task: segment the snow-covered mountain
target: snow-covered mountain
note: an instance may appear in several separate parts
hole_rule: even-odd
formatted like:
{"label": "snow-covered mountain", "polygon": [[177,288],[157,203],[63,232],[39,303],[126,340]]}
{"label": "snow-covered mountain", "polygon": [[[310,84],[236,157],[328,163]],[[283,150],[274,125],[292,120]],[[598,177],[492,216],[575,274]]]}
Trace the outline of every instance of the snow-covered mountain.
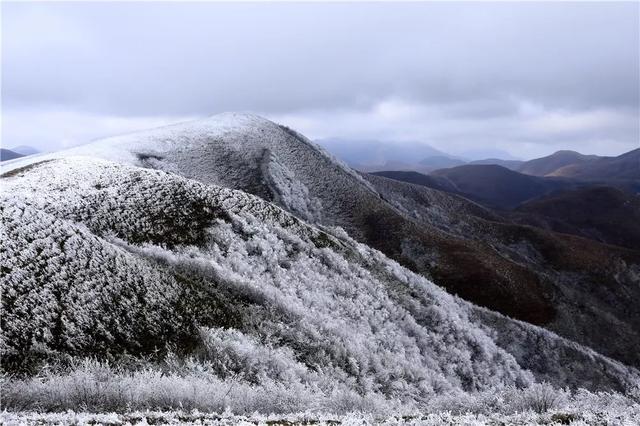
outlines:
{"label": "snow-covered mountain", "polygon": [[3,164],[4,171],[35,161],[72,155],[88,155],[140,167],[162,170],[202,182],[245,191],[272,202],[307,222],[344,228],[351,237],[381,251],[404,266],[431,279],[451,292],[475,303],[518,319],[542,326],[631,365],[640,366],[640,352],[633,349],[640,346],[640,311],[636,301],[640,296],[640,253],[513,224],[495,215],[476,218],[477,205],[446,194],[424,196],[425,190],[416,190],[412,185],[383,183],[380,179],[370,182],[300,134],[255,115],[228,113],[204,119],[102,140],[66,151]]}
{"label": "snow-covered mountain", "polygon": [[[539,379],[556,384],[622,390],[639,382],[638,371],[538,327],[519,322],[461,300],[386,256],[395,258],[419,273],[436,275],[446,287],[476,272],[463,261],[495,266],[487,291],[514,292],[516,306],[546,307],[545,295],[532,284],[517,287],[520,277],[527,277],[522,265],[492,253],[485,243],[468,244],[459,237],[465,226],[452,212],[483,208],[441,193],[419,202],[417,196],[390,191],[378,181],[362,177],[295,132],[255,116],[226,114],[209,119],[113,138],[58,153],[40,155],[2,165],[2,349],[4,366],[19,369],[34,360],[68,354],[118,357],[125,353],[144,356],[171,345],[187,355],[204,347],[213,352],[220,375],[240,372],[250,381],[270,380],[384,395],[417,403],[433,394],[484,389],[501,384],[525,385]],[[581,331],[593,317],[577,318],[573,327]],[[569,328],[557,327],[568,336]]]}
{"label": "snow-covered mountain", "polygon": [[257,381],[263,373],[271,379],[340,386],[418,402],[434,393],[479,390],[500,384],[525,385],[535,379],[551,381],[556,384],[621,390],[640,380],[638,372],[534,326],[511,320],[458,299],[363,244],[358,243],[339,230],[311,226],[256,196],[210,184],[205,184],[168,173],[82,157],[68,157],[34,164],[3,177],[2,228],[3,297],[2,348],[5,366],[58,354],[116,356],[125,352],[141,355],[172,344],[186,352],[204,343],[233,360],[239,350],[256,359],[255,370],[242,372]]}

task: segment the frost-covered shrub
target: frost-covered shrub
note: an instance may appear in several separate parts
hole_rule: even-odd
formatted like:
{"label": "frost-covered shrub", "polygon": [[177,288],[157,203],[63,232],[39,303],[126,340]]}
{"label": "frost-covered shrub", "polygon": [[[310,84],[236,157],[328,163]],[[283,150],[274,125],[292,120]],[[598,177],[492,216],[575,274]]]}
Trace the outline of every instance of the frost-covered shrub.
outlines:
{"label": "frost-covered shrub", "polygon": [[567,395],[566,391],[556,389],[548,383],[536,383],[523,391],[521,395],[521,405],[524,410],[530,409],[538,413],[543,413],[555,408],[565,403],[567,399]]}
{"label": "frost-covered shrub", "polygon": [[130,371],[92,360],[87,360],[78,363],[69,370],[56,372],[46,371],[41,375],[27,379],[9,379],[1,381],[2,407],[9,410],[20,411],[44,410],[49,411],[81,410],[93,412],[126,412],[132,410],[199,410],[209,412],[222,412],[228,409],[235,413],[287,413],[304,411],[342,413],[352,411],[363,411],[383,413],[401,409],[400,405],[379,395],[359,395],[343,385],[324,391],[315,386],[301,383],[283,383],[268,379],[263,380],[260,384],[252,384],[237,378],[221,379],[205,369],[193,369],[186,374],[184,370],[176,372],[159,367]]}
{"label": "frost-covered shrub", "polygon": [[295,355],[290,348],[275,348],[270,343],[262,344],[255,338],[244,334],[236,330],[218,329],[201,329],[201,336],[205,359],[209,361],[212,367],[219,377],[224,378],[230,377],[243,379],[253,383],[259,383],[267,379],[273,380],[286,384],[312,378],[306,368],[295,360]]}
{"label": "frost-covered shrub", "polygon": [[[360,394],[345,386],[335,382],[322,387],[312,383],[292,382],[286,384],[266,378],[257,384],[236,377],[220,378],[207,365],[195,360],[182,359],[180,368],[174,369],[176,359],[165,365],[145,365],[133,370],[92,360],[82,360],[65,369],[46,369],[38,376],[26,379],[4,378],[0,383],[3,409],[14,411],[53,411],[80,410],[90,412],[123,412],[154,410],[196,410],[207,413],[271,414],[306,412],[315,420],[322,413],[332,414],[361,413],[378,416],[401,416],[418,424],[441,424],[440,420],[447,419],[447,424],[464,423],[464,416],[492,424],[489,420],[512,417],[514,424],[549,423],[553,417],[579,419],[586,424],[625,424],[623,419],[629,419],[628,424],[634,424],[633,419],[640,420],[640,404],[631,398],[617,393],[593,393],[583,389],[572,392],[554,388],[546,384],[535,385],[526,390],[508,386],[485,390],[481,392],[460,392],[439,396],[413,404],[402,403],[379,393]],[[380,423],[378,418],[370,418],[370,422]]]}

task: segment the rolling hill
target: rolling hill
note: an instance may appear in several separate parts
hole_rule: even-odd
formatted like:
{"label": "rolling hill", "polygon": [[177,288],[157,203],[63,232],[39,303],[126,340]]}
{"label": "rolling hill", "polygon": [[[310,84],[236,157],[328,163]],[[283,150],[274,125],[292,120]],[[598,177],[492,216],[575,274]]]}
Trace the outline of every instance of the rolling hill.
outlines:
{"label": "rolling hill", "polygon": [[473,200],[501,209],[511,209],[526,201],[533,199],[557,190],[575,187],[575,183],[567,180],[544,178],[519,173],[497,165],[465,165],[462,166],[434,171],[431,175],[447,180],[458,192]]}
{"label": "rolling hill", "polygon": [[560,150],[548,156],[535,159],[522,163],[516,170],[521,173],[536,176],[545,176],[550,175],[559,169],[566,166],[581,164],[586,164],[602,158],[594,155],[584,155],[574,151],[566,150]]}
{"label": "rolling hill", "polygon": [[601,157],[594,161],[570,164],[555,170],[550,175],[555,176],[559,176],[585,180],[629,180],[640,181],[640,148],[628,152],[616,157]]}

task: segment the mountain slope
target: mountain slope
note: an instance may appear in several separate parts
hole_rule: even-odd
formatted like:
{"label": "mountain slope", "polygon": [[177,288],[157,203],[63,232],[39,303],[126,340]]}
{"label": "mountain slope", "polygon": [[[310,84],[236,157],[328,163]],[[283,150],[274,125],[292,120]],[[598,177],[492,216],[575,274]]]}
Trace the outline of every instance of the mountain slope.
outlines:
{"label": "mountain slope", "polygon": [[39,153],[40,153],[40,151],[30,146],[21,145],[16,147],[11,148],[12,151],[22,155],[25,156],[33,155]]}
{"label": "mountain slope", "polygon": [[551,175],[587,180],[640,180],[640,148],[615,157],[603,157],[593,161],[586,162],[567,165],[554,171]]}
{"label": "mountain slope", "polygon": [[[439,274],[437,263],[444,258],[443,253],[453,252],[459,268],[476,270],[475,281],[455,280],[447,281],[447,289],[468,299],[506,313],[515,305],[522,314],[526,306],[533,311],[528,321],[538,321],[551,330],[633,365],[640,363],[636,348],[640,343],[640,310],[634,300],[640,297],[640,281],[638,277],[640,253],[597,243],[593,241],[515,224],[511,219],[512,213],[498,213],[458,196],[420,186],[371,175],[365,175],[383,197],[434,235],[429,255],[424,255],[423,262],[433,264],[429,271],[438,283]],[[514,286],[506,289],[490,274],[498,271],[516,278],[507,282]],[[475,253],[479,262],[471,267],[464,251]],[[484,274],[491,279],[492,286],[478,285]],[[440,232],[448,236],[445,243],[437,239]],[[455,242],[457,247],[454,251],[447,245]]]}
{"label": "mountain slope", "polygon": [[457,167],[434,171],[432,175],[448,180],[456,189],[460,193],[476,201],[488,204],[494,207],[504,209],[511,209],[523,202],[559,189],[569,188],[576,185],[571,182],[554,179],[548,179],[522,174],[497,165],[466,165]]}
{"label": "mountain slope", "polygon": [[24,155],[19,153],[8,149],[0,148],[0,161],[5,161],[23,157]]}
{"label": "mountain slope", "polygon": [[585,164],[599,159],[600,157],[593,155],[584,155],[574,151],[562,150],[554,153],[548,156],[535,159],[522,163],[517,169],[518,172],[530,175],[539,176],[544,176],[551,175],[560,168],[567,166],[581,164]]}
{"label": "mountain slope", "polygon": [[[418,403],[433,394],[478,390],[501,384],[526,385],[535,377],[561,385],[621,390],[640,382],[639,372],[531,325],[519,323],[450,296],[435,285],[339,232],[334,235],[310,226],[269,203],[245,193],[198,182],[167,173],[83,158],[72,157],[33,164],[3,177],[2,228],[2,339],[3,367],[19,366],[31,359],[67,354],[117,357],[125,352],[143,356],[176,342],[186,352],[204,344],[218,353],[212,363],[249,357],[256,359],[252,369],[240,369],[246,380],[313,385],[330,392],[347,389]],[[219,373],[234,371],[232,363]]]}
{"label": "mountain slope", "polygon": [[475,165],[498,165],[507,168],[511,170],[517,171],[518,169],[524,162],[520,160],[506,160],[502,159],[488,158],[490,159],[485,159],[472,161],[468,164]]}
{"label": "mountain slope", "polygon": [[424,186],[431,188],[453,193],[457,193],[457,188],[447,179],[432,175],[428,175],[413,171],[381,171],[378,172],[369,173],[376,176],[381,176],[401,181]]}
{"label": "mountain slope", "polygon": [[[276,204],[309,223],[343,227],[351,237],[380,251],[413,271],[430,278],[446,289],[476,303],[518,319],[548,327],[567,337],[632,365],[640,365],[640,354],[628,348],[639,342],[638,329],[640,316],[634,299],[640,290],[633,274],[640,262],[638,253],[616,249],[510,224],[497,226],[492,222],[472,222],[452,211],[450,206],[458,206],[464,211],[487,210],[458,198],[453,200],[446,193],[430,199],[414,188],[408,189],[419,198],[405,197],[399,200],[390,192],[358,174],[297,133],[256,116],[237,114],[223,114],[211,118],[103,140],[67,151],[12,162],[3,168],[9,176],[16,176],[36,160],[43,161],[83,154],[150,169],[158,169],[201,182],[244,191]],[[615,332],[598,334],[599,327],[611,328]],[[609,290],[623,288],[623,292]]]}
{"label": "mountain slope", "polygon": [[438,155],[440,156],[431,156],[423,159],[418,162],[418,164],[424,167],[429,169],[434,170],[442,168],[453,167],[465,164],[465,161],[447,156]]}
{"label": "mountain slope", "polygon": [[[341,226],[353,238],[377,249],[415,271],[437,279],[437,283],[475,302],[514,317],[538,324],[545,324],[553,315],[553,309],[535,277],[524,268],[500,257],[480,250],[433,228],[417,224],[394,206],[386,202],[369,182],[297,133],[256,116],[237,114],[223,114],[207,119],[108,139],[41,158],[45,159],[78,154],[93,155],[139,166],[164,170],[203,182],[246,191],[277,204],[305,220],[330,226]],[[426,261],[436,255],[439,262]]]}
{"label": "mountain slope", "polygon": [[564,191],[556,193],[522,204],[517,208],[514,216],[519,223],[529,224],[559,232],[568,233],[632,249],[638,249],[640,245],[640,197],[611,187],[603,186],[593,186],[570,191]]}

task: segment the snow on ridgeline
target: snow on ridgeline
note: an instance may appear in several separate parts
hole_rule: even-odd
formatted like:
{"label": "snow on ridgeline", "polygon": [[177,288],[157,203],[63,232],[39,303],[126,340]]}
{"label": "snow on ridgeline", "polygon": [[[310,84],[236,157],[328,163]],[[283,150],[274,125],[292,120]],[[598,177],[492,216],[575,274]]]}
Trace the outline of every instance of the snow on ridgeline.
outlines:
{"label": "snow on ridgeline", "polygon": [[[341,187],[346,188],[353,187],[353,181],[357,181],[359,187],[378,195],[373,186],[345,164],[321,147],[295,131],[253,114],[239,113],[222,113],[208,118],[180,123],[108,138],[66,150],[2,164],[1,172],[6,172],[38,161],[71,156],[87,156],[114,161],[119,163],[163,170],[206,183],[210,183],[246,191],[287,208],[294,206],[292,212],[309,221],[316,221],[322,216],[330,221],[333,216],[340,216],[340,206],[321,205],[320,199],[331,199],[336,188]],[[274,167],[265,167],[265,162],[272,162]],[[309,197],[309,192],[318,195]]]}
{"label": "snow on ridgeline", "polygon": [[[562,385],[587,385],[600,389],[623,389],[638,383],[638,373],[540,329],[486,312],[480,315],[475,307],[452,296],[381,254],[341,234],[332,235],[308,225],[260,198],[242,192],[186,179],[172,174],[93,159],[70,157],[32,165],[2,178],[2,286],[3,320],[1,349],[4,358],[14,362],[63,353],[79,355],[133,353],[144,354],[173,343],[182,348],[203,348],[209,367],[222,379],[239,376],[252,383],[276,383],[283,386],[309,387],[328,394],[339,391],[397,399],[410,404],[421,404],[433,395],[486,389],[506,384],[528,385],[537,377]],[[532,357],[548,371],[563,373],[549,376],[522,367]],[[544,353],[544,348],[554,348],[554,353]],[[565,372],[564,364],[575,363]]]}

